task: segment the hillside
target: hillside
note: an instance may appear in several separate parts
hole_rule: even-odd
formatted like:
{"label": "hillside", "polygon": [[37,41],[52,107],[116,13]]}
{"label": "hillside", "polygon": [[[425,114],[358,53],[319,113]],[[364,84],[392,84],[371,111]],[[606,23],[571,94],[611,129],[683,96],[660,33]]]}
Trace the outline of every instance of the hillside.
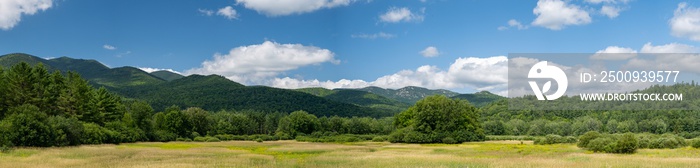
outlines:
{"label": "hillside", "polygon": [[494,94],[487,91],[481,91],[476,93],[470,94],[462,94],[454,96],[451,98],[464,99],[468,101],[473,105],[477,107],[483,107],[493,102],[500,101],[498,100],[506,99],[505,97]]}
{"label": "hillside", "polygon": [[179,74],[168,71],[162,70],[163,71],[159,71],[151,72],[150,74],[164,80],[169,81],[171,81],[185,77],[184,76]]}
{"label": "hillside", "polygon": [[221,76],[215,75],[204,76],[200,75],[190,75],[190,76],[157,85],[134,87],[129,88],[122,91],[126,96],[138,99],[146,100],[157,110],[161,110],[171,105],[177,105],[181,107],[201,107],[207,110],[214,111],[225,109],[234,109],[238,110],[249,109],[271,112],[275,111],[284,112],[290,112],[299,110],[303,110],[318,116],[370,116],[375,117],[388,116],[393,113],[383,113],[376,110],[347,103],[338,102],[319,97],[309,94],[290,90],[259,86],[245,86],[227,79]]}
{"label": "hillside", "polygon": [[335,101],[340,102],[348,103],[371,108],[376,110],[389,112],[396,113],[406,110],[410,105],[406,103],[384,97],[377,94],[372,93],[364,91],[352,89],[336,89],[332,90],[323,88],[303,88],[301,89],[294,89],[297,91],[303,92],[322,97]]}
{"label": "hillside", "polygon": [[80,75],[91,83],[100,86],[105,86],[109,88],[117,88],[129,86],[135,86],[159,84],[166,81],[136,68],[130,67],[110,68],[95,60],[75,59],[67,57],[63,57],[50,59],[45,59],[28,54],[16,53],[0,56],[0,66],[9,67],[20,62],[26,62],[32,65],[41,63],[50,71],[56,71],[56,70],[64,72],[69,71],[73,71],[79,73]]}
{"label": "hillside", "polygon": [[399,101],[410,104],[413,104],[419,100],[428,96],[435,95],[444,95],[448,97],[452,97],[458,95],[458,93],[446,90],[440,89],[436,90],[432,90],[420,87],[410,86],[398,89],[387,89],[371,86],[373,87],[369,87],[358,89],[359,90],[368,92],[383,96],[387,98],[393,99]]}

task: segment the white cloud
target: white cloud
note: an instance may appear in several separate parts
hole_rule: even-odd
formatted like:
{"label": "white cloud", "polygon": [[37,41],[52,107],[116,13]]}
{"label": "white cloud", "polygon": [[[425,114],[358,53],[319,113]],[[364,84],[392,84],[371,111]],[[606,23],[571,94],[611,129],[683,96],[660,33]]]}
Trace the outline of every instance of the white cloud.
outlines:
{"label": "white cloud", "polygon": [[603,5],[600,10],[601,14],[605,15],[612,19],[613,18],[618,17],[621,10],[619,7],[608,5]]}
{"label": "white cloud", "polygon": [[452,64],[448,70],[441,70],[435,66],[427,65],[420,66],[414,70],[402,70],[393,74],[380,77],[373,81],[355,80],[342,79],[337,81],[302,80],[287,77],[283,78],[276,78],[270,81],[270,86],[282,88],[291,88],[322,87],[331,89],[340,88],[359,88],[373,86],[396,89],[408,86],[416,86],[434,89],[458,89],[469,88],[477,90],[487,90],[504,95],[507,85],[508,69],[507,58],[504,56],[494,56],[496,57],[480,58],[472,57],[456,59]]}
{"label": "white cloud", "polygon": [[616,46],[610,46],[606,48],[607,49],[597,51],[592,57],[591,55],[591,59],[596,60],[624,60],[632,58],[636,56],[637,51],[633,49]]}
{"label": "white cloud", "polygon": [[390,7],[387,12],[379,16],[379,19],[383,22],[393,23],[404,22],[420,22],[424,20],[424,15],[423,17],[424,9],[423,11],[422,9],[420,13],[415,13],[413,12],[409,9],[405,7],[400,8],[394,7]]}
{"label": "white cloud", "polygon": [[421,55],[425,57],[436,57],[440,55],[441,54],[436,47],[432,46],[430,46],[426,48],[420,52]]}
{"label": "white cloud", "polygon": [[131,54],[131,51],[127,51],[125,52],[114,55],[119,58],[120,58],[127,55]]}
{"label": "white cloud", "polygon": [[207,16],[211,16],[215,13],[214,12],[213,10],[205,9],[198,9],[199,12]]}
{"label": "white cloud", "polygon": [[179,72],[172,69],[164,69],[158,68],[142,67],[137,67],[140,69],[148,73],[150,73],[158,71],[167,71],[178,74],[183,74]]}
{"label": "white cloud", "polygon": [[234,10],[231,6],[227,6],[223,8],[222,8],[217,11],[217,15],[223,16],[228,19],[238,19],[238,15],[236,10]]}
{"label": "white cloud", "polygon": [[116,50],[117,48],[111,45],[106,44],[102,46],[104,47],[102,48],[109,50]]}
{"label": "white cloud", "polygon": [[592,21],[589,13],[581,9],[578,5],[568,4],[561,0],[539,0],[536,7],[533,9],[533,13],[538,16],[531,24],[535,26],[539,26],[547,28],[553,30],[560,30],[564,28],[568,25],[583,25],[588,24]]}
{"label": "white cloud", "polygon": [[697,47],[692,46],[684,44],[676,43],[672,43],[664,45],[655,46],[650,43],[646,43],[641,49],[641,53],[695,53],[700,51]]}
{"label": "white cloud", "polygon": [[339,60],[334,59],[334,53],[329,50],[320,48],[313,46],[306,46],[299,44],[281,44],[274,42],[266,41],[261,44],[237,47],[230,50],[229,54],[215,54],[213,60],[207,60],[203,62],[201,67],[188,70],[185,74],[217,74],[225,76],[232,80],[248,84],[259,84],[264,81],[281,73],[301,67],[311,65],[317,65],[326,62],[330,62],[336,64],[340,64]]}
{"label": "white cloud", "polygon": [[306,13],[315,11],[321,9],[328,8],[332,8],[340,6],[346,6],[355,1],[353,0],[236,0],[237,4],[242,4],[246,8],[251,9],[268,16],[282,16],[286,15]]}
{"label": "white cloud", "polygon": [[514,19],[511,19],[507,22],[508,26],[500,26],[496,29],[503,31],[501,30],[506,30],[511,27],[515,27],[519,30],[526,29],[529,27],[522,24],[522,23]]}
{"label": "white cloud", "polygon": [[388,39],[396,37],[396,35],[383,32],[378,32],[380,33],[370,34],[363,34],[365,33],[359,34],[354,34],[350,36],[353,38],[357,38],[372,39],[381,38]]}
{"label": "white cloud", "polygon": [[51,8],[53,4],[52,0],[0,0],[0,29],[7,30],[11,29],[18,24],[21,20],[22,15],[34,15],[39,11],[43,11]]}
{"label": "white cloud", "polygon": [[700,8],[689,7],[685,2],[678,4],[677,8],[674,12],[674,16],[669,21],[671,29],[671,34],[677,37],[685,37],[695,41],[700,41]]}

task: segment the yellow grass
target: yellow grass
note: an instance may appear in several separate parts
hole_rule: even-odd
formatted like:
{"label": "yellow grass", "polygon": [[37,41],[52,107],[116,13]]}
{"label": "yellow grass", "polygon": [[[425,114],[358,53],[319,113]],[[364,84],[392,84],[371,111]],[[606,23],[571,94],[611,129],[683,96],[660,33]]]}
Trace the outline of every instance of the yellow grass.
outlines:
{"label": "yellow grass", "polygon": [[48,148],[21,148],[8,153],[0,153],[0,167],[161,167],[165,168],[176,167],[330,167],[334,168],[355,167],[564,167],[568,168],[577,167],[698,167],[700,163],[700,150],[687,147],[679,149],[645,149],[631,155],[591,153],[578,148],[572,144],[546,145],[534,145],[530,142],[510,141],[495,141],[467,143],[456,145],[430,144],[425,145],[366,142],[344,144],[285,141],[267,142],[261,143],[245,141],[230,141],[226,142],[182,142],[160,143],[141,143],[114,145],[98,145],[74,147]]}

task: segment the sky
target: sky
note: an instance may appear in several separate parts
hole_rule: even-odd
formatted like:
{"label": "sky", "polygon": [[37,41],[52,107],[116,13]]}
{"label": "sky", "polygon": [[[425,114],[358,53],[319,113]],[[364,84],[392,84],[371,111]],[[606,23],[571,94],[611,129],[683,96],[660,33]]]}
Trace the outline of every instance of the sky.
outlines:
{"label": "sky", "polygon": [[407,86],[414,86],[468,93],[484,90],[504,94],[507,78],[507,57],[509,53],[559,53],[700,52],[700,3],[695,1],[587,0],[371,0],[114,0],[0,0],[0,54],[26,53],[45,58],[67,57],[97,60],[110,67],[133,66],[146,71],[169,70],[185,75],[196,74],[218,74],[245,85],[263,85],[284,88],[320,87],[331,88],[358,88],[372,86],[395,89]]}

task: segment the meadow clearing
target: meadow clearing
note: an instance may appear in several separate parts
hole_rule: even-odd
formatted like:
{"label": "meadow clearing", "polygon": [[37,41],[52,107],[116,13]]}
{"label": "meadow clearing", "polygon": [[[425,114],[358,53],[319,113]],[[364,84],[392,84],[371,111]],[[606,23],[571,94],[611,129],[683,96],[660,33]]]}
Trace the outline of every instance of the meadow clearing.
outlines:
{"label": "meadow clearing", "polygon": [[174,167],[332,167],[336,168],[343,167],[568,167],[698,167],[700,163],[700,150],[689,147],[674,149],[641,149],[635,154],[614,154],[594,153],[580,149],[573,144],[533,145],[531,141],[498,141],[472,142],[454,145],[436,144],[394,144],[386,142],[330,143],[315,143],[291,141],[267,141],[262,143],[247,141],[227,141],[223,142],[170,142],[166,143],[150,142],[113,145],[84,145],[76,147],[32,148],[20,148],[7,153],[0,153],[0,167]]}

